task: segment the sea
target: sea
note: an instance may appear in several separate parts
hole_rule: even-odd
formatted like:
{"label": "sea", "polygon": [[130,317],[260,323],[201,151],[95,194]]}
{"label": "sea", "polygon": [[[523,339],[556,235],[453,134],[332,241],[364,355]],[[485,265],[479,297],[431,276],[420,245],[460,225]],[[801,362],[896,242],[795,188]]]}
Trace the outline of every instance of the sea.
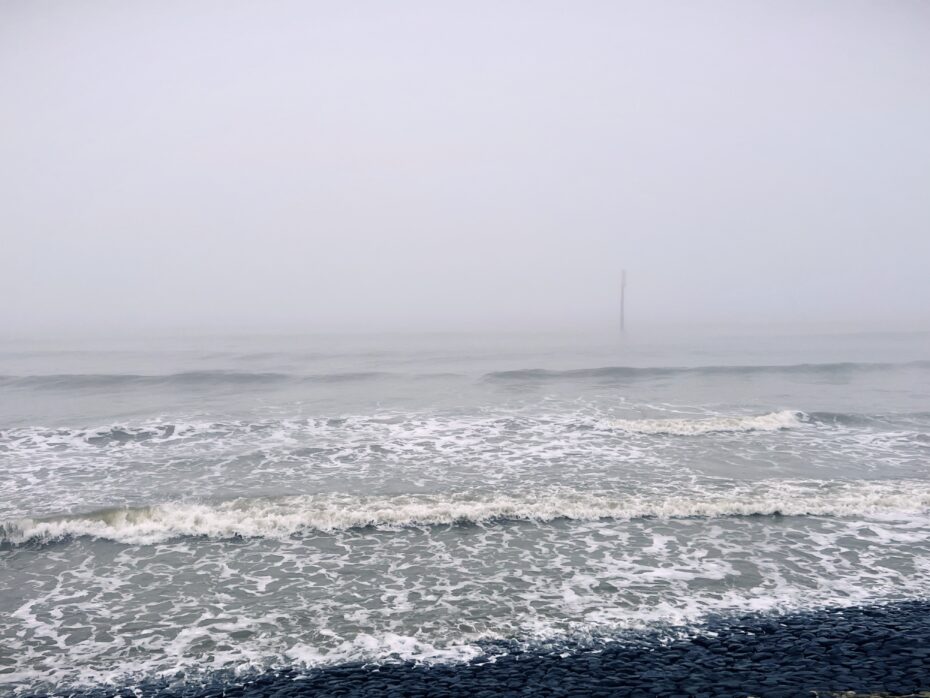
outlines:
{"label": "sea", "polygon": [[341,666],[459,666],[512,649],[596,647],[641,633],[672,638],[728,617],[765,617],[926,601],[930,593],[930,333],[778,331],[759,327],[625,333],[236,336],[181,335],[131,339],[5,340],[0,344],[0,695],[60,695],[228,684],[283,670],[292,677]]}

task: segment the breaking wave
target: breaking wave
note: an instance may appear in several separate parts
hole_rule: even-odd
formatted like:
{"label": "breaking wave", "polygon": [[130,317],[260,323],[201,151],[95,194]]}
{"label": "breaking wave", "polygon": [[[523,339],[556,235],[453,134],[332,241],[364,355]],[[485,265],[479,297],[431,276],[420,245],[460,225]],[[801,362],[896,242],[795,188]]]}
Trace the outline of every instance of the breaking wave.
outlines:
{"label": "breaking wave", "polygon": [[[301,431],[340,428],[348,430],[374,426],[403,425],[408,422],[422,426],[429,416],[388,414],[368,417],[337,416],[279,420],[263,420],[187,421],[157,418],[138,423],[121,423],[79,428],[31,426],[0,429],[0,451],[18,449],[79,447],[83,445],[108,446],[143,442],[164,443],[194,438],[227,438],[235,434],[280,433],[296,433]],[[891,428],[916,420],[925,421],[930,419],[930,413],[918,412],[876,415],[833,412],[807,412],[792,410],[782,410],[759,415],[725,416],[697,415],[685,418],[608,419],[570,416],[560,420],[549,415],[516,418],[509,416],[469,423],[493,432],[503,426],[510,428],[545,426],[576,428],[597,428],[639,434],[672,435],[688,436],[727,432],[774,431],[808,425],[818,425],[826,427],[866,427],[875,426]],[[925,435],[915,433],[914,438],[921,440]]]}
{"label": "breaking wave", "polygon": [[562,489],[512,495],[430,494],[361,497],[347,494],[294,495],[281,497],[243,498],[213,503],[173,502],[146,507],[114,509],[41,519],[21,519],[0,524],[0,545],[18,545],[31,542],[50,542],[79,537],[90,537],[132,544],[152,544],[182,537],[205,537],[219,539],[242,537],[284,538],[306,531],[329,532],[366,527],[395,528],[447,525],[481,525],[507,521],[550,522],[559,519],[577,520],[661,518],[666,519],[765,516],[863,516],[923,512],[930,508],[930,483],[919,481],[868,482],[778,481],[731,483],[726,488],[696,489],[670,497],[656,492],[614,495]]}
{"label": "breaking wave", "polygon": [[615,420],[610,423],[616,428],[630,433],[663,435],[690,436],[726,432],[775,431],[799,426],[810,418],[803,412],[785,410],[754,416],[741,416],[688,419],[661,419]]}

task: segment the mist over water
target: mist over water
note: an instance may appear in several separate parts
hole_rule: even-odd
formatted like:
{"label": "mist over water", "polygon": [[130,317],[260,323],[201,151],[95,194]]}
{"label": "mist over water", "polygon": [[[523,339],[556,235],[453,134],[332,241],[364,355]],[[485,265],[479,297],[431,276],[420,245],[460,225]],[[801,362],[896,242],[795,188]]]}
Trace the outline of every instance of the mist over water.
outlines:
{"label": "mist over water", "polygon": [[617,323],[621,269],[628,269],[628,326],[724,323],[843,325],[852,329],[927,329],[930,156],[925,124],[929,122],[930,12],[924,3],[782,3],[770,6],[586,2],[570,9],[557,2],[381,5],[365,1],[337,7],[283,0],[260,6],[245,2],[155,3],[136,9],[103,0],[41,7],[15,0],[0,11],[0,199],[3,218],[0,295],[17,300],[0,308],[0,332],[7,334],[224,332],[603,331]]}

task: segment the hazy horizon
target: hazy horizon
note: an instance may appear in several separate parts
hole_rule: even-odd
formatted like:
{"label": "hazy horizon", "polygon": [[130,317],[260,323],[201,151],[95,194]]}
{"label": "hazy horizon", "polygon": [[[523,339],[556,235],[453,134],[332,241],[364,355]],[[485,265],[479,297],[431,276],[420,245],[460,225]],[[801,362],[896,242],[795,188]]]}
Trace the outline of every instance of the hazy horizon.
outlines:
{"label": "hazy horizon", "polygon": [[0,287],[2,336],[141,335],[177,332],[220,333],[608,331],[618,323],[620,269],[628,269],[627,316],[629,329],[705,325],[927,330],[930,326],[930,204],[930,89],[930,5],[922,3],[609,3],[327,4],[289,2],[126,5],[96,0],[79,4],[7,2],[0,9]]}

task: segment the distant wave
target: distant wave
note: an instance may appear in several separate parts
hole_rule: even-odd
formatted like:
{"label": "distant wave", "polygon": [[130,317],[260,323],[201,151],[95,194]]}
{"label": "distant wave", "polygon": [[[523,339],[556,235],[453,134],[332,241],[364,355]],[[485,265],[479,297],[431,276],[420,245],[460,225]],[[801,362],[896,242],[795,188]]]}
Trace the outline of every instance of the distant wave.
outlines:
{"label": "distant wave", "polygon": [[362,381],[387,377],[393,374],[381,372],[350,372],[312,375],[302,375],[272,372],[194,371],[169,374],[62,374],[51,375],[0,376],[0,386],[46,388],[50,389],[93,388],[144,386],[172,386],[255,385],[282,383],[333,383]]}
{"label": "distant wave", "polygon": [[345,494],[296,495],[283,497],[243,498],[216,503],[174,502],[139,508],[110,509],[83,514],[37,519],[22,519],[0,523],[0,544],[15,545],[31,542],[48,542],[84,536],[132,544],[152,544],[180,537],[206,537],[216,539],[240,537],[285,538],[308,530],[326,532],[369,527],[393,528],[520,521],[548,522],[559,519],[579,520],[659,518],[665,519],[784,515],[797,516],[864,516],[903,512],[922,512],[930,508],[930,483],[919,481],[872,482],[765,481],[757,483],[736,483],[724,490],[704,490],[697,488],[674,495],[659,493],[616,495],[560,489],[525,493],[475,495],[457,494],[432,494],[365,497]]}
{"label": "distant wave", "polygon": [[789,411],[785,410],[761,415],[750,416],[717,417],[690,419],[659,419],[615,420],[611,423],[615,428],[632,433],[664,435],[690,436],[724,432],[775,431],[799,426],[805,421],[809,421],[803,412]]}
{"label": "distant wave", "polygon": [[698,375],[729,375],[774,374],[827,374],[849,372],[875,371],[904,368],[915,368],[926,369],[930,368],[930,361],[916,361],[903,363],[866,363],[853,362],[837,363],[778,365],[724,365],[689,367],[637,367],[615,366],[562,370],[534,369],[521,369],[492,372],[485,374],[485,379],[495,381],[540,381],[585,378],[608,379],[618,380],[693,374]]}
{"label": "distant wave", "polygon": [[[161,374],[116,373],[9,375],[0,375],[0,387],[52,389],[81,389],[130,387],[183,386],[264,385],[295,383],[330,383],[357,382],[389,378],[415,379],[461,377],[452,373],[416,373],[408,374],[374,371],[324,373],[307,375],[296,373],[223,370],[204,370]],[[729,365],[686,367],[637,367],[615,366],[562,370],[536,369],[521,369],[496,371],[484,374],[483,379],[487,381],[514,382],[533,382],[578,379],[625,380],[681,375],[815,374],[822,375],[907,368],[930,369],[930,361],[916,361],[904,363],[836,363],[781,365]]]}

